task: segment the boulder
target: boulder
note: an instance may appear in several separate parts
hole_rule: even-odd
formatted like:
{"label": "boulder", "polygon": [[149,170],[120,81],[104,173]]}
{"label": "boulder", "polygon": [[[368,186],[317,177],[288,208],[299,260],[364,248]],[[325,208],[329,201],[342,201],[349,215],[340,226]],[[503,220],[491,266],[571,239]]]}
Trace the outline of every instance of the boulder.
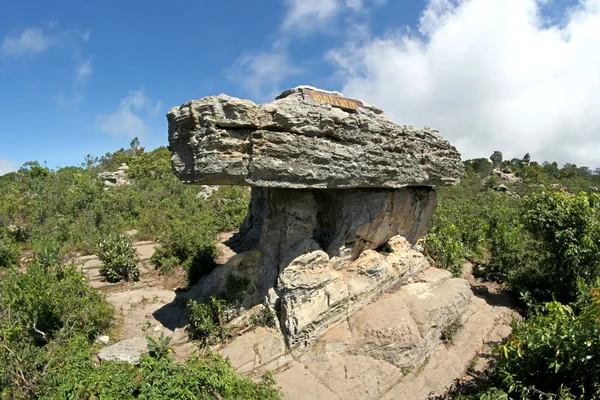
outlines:
{"label": "boulder", "polygon": [[138,364],[142,355],[148,353],[147,342],[144,338],[133,338],[124,340],[110,346],[105,347],[98,352],[98,356],[101,360],[126,362],[132,364]]}
{"label": "boulder", "polygon": [[189,292],[190,296],[202,298],[220,291],[228,275],[241,276],[251,281],[243,305],[248,308],[267,301],[278,313],[280,326],[288,347],[295,350],[311,347],[326,331],[379,297],[382,292],[401,283],[430,265],[422,254],[412,248],[427,232],[437,204],[435,186],[456,184],[464,171],[459,152],[433,129],[395,124],[377,107],[331,92],[304,86],[285,91],[273,101],[262,105],[222,94],[190,101],[167,112],[173,170],[183,182],[210,185],[246,185],[252,188],[248,214],[240,230],[237,245],[242,252],[204,278]]}

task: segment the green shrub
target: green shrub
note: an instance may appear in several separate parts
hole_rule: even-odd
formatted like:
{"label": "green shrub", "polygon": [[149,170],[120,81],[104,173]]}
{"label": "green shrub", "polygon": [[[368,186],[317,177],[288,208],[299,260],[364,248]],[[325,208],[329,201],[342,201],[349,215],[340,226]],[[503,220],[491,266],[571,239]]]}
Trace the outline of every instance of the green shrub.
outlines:
{"label": "green shrub", "polygon": [[19,250],[17,246],[12,241],[7,238],[2,238],[0,235],[0,268],[8,268],[16,266],[19,264]]}
{"label": "green shrub", "polygon": [[198,340],[203,347],[222,342],[228,337],[229,331],[226,325],[225,313],[227,308],[227,304],[224,300],[211,296],[208,301],[199,303],[191,298],[187,305],[189,309],[190,325],[188,329],[190,336],[193,340]]}
{"label": "green shrub", "polygon": [[277,315],[274,310],[267,305],[268,304],[263,304],[260,310],[256,313],[251,316],[250,320],[250,324],[254,326],[260,326],[274,328],[277,326]]}
{"label": "green shrub", "polygon": [[205,243],[197,245],[192,251],[190,255],[184,263],[184,267],[186,268],[188,284],[192,285],[197,283],[200,278],[207,275],[215,269],[216,265],[215,259],[217,255],[216,247],[214,243]]}
{"label": "green shrub", "polygon": [[9,398],[30,395],[36,391],[39,383],[49,371],[57,367],[68,353],[63,345],[78,336],[88,343],[109,326],[112,319],[113,309],[95,290],[89,287],[86,277],[74,267],[58,265],[44,266],[38,263],[33,263],[23,273],[16,270],[10,270],[0,280],[0,360],[0,398]]}
{"label": "green shrub", "polygon": [[138,266],[139,258],[130,238],[126,235],[110,235],[101,237],[98,242],[98,246],[97,255],[101,263],[99,270],[100,274],[112,282],[116,282],[122,279],[126,281],[133,280],[138,280],[139,276],[139,270]]}
{"label": "green shrub", "polygon": [[545,282],[546,297],[554,296],[558,300],[564,303],[568,303],[575,300],[579,280],[589,285],[593,283],[600,275],[600,222],[598,218],[600,199],[599,194],[587,194],[583,192],[576,196],[563,192],[544,191],[538,194],[534,194],[523,199],[524,204],[523,221],[525,229],[538,239],[540,250],[538,254],[539,261],[537,267]]}
{"label": "green shrub", "polygon": [[555,302],[546,303],[543,308],[523,323],[514,325],[512,334],[508,341],[497,348],[499,356],[495,367],[499,387],[522,398],[529,398],[542,392],[559,398],[558,393],[569,393],[572,398],[590,399],[600,397],[600,294],[595,292],[595,304],[590,305],[587,310],[578,315],[568,306]]}
{"label": "green shrub", "polygon": [[440,338],[444,343],[448,344],[452,344],[457,333],[464,326],[460,318],[453,321],[442,329],[441,333]]}
{"label": "green shrub", "polygon": [[425,251],[435,262],[440,267],[449,270],[454,276],[458,276],[462,271],[462,267],[461,263],[464,258],[465,254],[464,246],[460,239],[460,232],[456,226],[443,220],[443,217],[438,217],[429,234],[425,242]]}

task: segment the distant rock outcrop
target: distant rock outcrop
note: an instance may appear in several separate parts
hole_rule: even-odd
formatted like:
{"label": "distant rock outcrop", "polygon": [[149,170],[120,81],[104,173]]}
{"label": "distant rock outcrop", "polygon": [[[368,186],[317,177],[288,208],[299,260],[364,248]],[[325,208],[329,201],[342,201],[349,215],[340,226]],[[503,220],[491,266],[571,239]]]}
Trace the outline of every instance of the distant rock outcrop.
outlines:
{"label": "distant rock outcrop", "polygon": [[107,172],[99,173],[98,177],[103,180],[105,187],[111,187],[131,184],[127,178],[127,171],[129,168],[127,164],[123,163],[117,170],[116,172]]}
{"label": "distant rock outcrop", "polygon": [[493,165],[493,169],[498,170],[500,170],[502,167],[503,156],[502,152],[498,151],[494,151],[492,155],[491,154],[490,159]]}
{"label": "distant rock outcrop", "polygon": [[245,301],[247,307],[266,301],[278,311],[280,325],[288,346],[294,348],[311,346],[324,332],[379,296],[382,292],[427,267],[428,263],[424,256],[411,248],[427,231],[436,206],[435,186],[456,184],[464,171],[459,153],[434,129],[398,125],[386,117],[380,109],[340,95],[308,87],[298,87],[284,92],[273,101],[262,105],[221,94],[191,101],[170,110],[167,114],[173,169],[183,182],[212,185],[234,184],[252,186],[252,193],[248,216],[240,231],[239,246],[249,251],[237,255],[200,282],[191,295],[203,296],[218,291],[228,274],[243,276],[251,281],[251,288]]}

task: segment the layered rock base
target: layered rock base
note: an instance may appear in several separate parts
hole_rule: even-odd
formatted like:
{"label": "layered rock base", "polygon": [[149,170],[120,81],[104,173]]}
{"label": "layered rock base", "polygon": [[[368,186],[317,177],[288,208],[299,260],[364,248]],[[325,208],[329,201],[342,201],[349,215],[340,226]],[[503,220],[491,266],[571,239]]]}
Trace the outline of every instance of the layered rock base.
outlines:
{"label": "layered rock base", "polygon": [[421,237],[428,226],[436,204],[435,192],[429,188],[375,189],[364,190],[301,190],[254,188],[249,214],[240,234],[241,246],[257,248],[238,255],[208,276],[192,294],[198,297],[213,294],[223,286],[229,274],[248,279],[252,282],[244,305],[251,307],[267,299],[279,312],[281,325],[291,348],[308,346],[328,328],[371,301],[385,289],[416,273],[428,265],[422,254],[411,249],[411,243]]}
{"label": "layered rock base", "polygon": [[[403,286],[388,289],[375,301],[352,315],[345,315],[344,322],[329,330],[308,352],[291,352],[286,349],[284,336],[278,330],[259,328],[236,339],[220,351],[239,372],[258,377],[267,371],[274,371],[278,383],[282,388],[286,398],[298,400],[375,399],[425,399],[432,394],[441,394],[457,379],[463,376],[469,363],[487,343],[500,340],[509,334],[512,312],[509,308],[490,305],[485,299],[474,295],[466,279],[452,278],[449,272],[433,268],[427,268],[405,281]],[[441,339],[442,329],[459,320],[462,326],[456,333],[451,344],[444,344]]]}

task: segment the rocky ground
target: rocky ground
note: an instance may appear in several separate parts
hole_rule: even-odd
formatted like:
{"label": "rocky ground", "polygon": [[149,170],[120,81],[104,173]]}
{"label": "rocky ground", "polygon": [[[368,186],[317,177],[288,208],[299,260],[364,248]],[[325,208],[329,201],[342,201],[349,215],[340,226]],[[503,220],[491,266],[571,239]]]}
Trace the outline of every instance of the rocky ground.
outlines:
{"label": "rocky ground", "polygon": [[[474,278],[467,263],[463,278],[454,278],[446,271],[429,267],[407,281],[388,289],[378,299],[351,315],[347,315],[342,323],[328,330],[310,349],[289,351],[286,347],[284,337],[278,329],[258,327],[239,336],[218,351],[226,357],[239,372],[257,378],[267,371],[273,371],[287,399],[425,399],[434,394],[442,394],[452,383],[465,377],[468,369],[482,368],[485,359],[478,356],[489,350],[489,343],[501,340],[510,333],[509,323],[514,316],[518,317],[511,308],[510,298],[501,293],[500,288],[485,284]],[[175,353],[181,360],[193,353],[194,345],[187,340],[184,293],[177,289],[183,285],[182,271],[177,276],[166,279],[155,274],[148,262],[156,244],[149,242],[137,242],[135,246],[140,257],[142,273],[139,282],[112,284],[103,281],[97,272],[99,261],[93,256],[79,258],[81,267],[89,276],[91,285],[106,293],[108,301],[117,309],[117,320],[108,345],[98,355],[104,359],[134,360],[146,350],[145,335],[157,336],[162,332],[171,337]],[[222,243],[218,262],[224,263],[236,253]],[[460,326],[445,344],[440,338],[454,322]],[[232,235],[225,234],[221,238],[224,244]]]}

